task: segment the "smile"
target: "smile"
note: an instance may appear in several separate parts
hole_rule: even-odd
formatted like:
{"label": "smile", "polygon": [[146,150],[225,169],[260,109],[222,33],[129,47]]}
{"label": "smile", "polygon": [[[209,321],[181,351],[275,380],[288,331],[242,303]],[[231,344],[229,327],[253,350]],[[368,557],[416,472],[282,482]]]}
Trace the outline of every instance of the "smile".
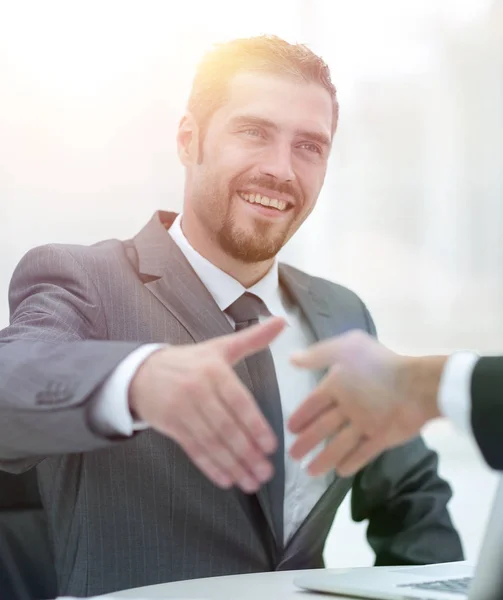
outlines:
{"label": "smile", "polygon": [[242,199],[251,204],[259,204],[263,206],[268,208],[272,208],[282,212],[288,209],[291,205],[284,200],[273,198],[256,193],[241,193],[240,191],[239,195]]}

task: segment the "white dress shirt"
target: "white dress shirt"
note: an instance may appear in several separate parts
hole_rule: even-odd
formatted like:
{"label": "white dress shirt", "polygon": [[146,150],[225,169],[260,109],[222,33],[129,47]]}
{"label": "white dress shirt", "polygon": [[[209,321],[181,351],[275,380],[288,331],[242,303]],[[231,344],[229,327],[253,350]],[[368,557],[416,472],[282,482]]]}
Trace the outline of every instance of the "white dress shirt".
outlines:
{"label": "white dress shirt", "polygon": [[[247,290],[236,280],[208,261],[190,245],[181,228],[181,214],[175,220],[168,233],[178,246],[221,310],[225,310],[246,291],[254,294],[262,300],[269,314],[262,315],[262,320],[270,315],[284,317],[288,326],[273,342],[270,347],[275,367],[281,399],[284,427],[285,459],[284,535],[286,543],[295,532],[328,487],[333,475],[314,478],[307,474],[305,467],[313,456],[319,452],[318,447],[300,463],[292,460],[287,452],[293,441],[293,437],[286,427],[289,417],[319,382],[319,375],[311,371],[298,369],[291,365],[289,358],[293,351],[305,349],[316,340],[299,307],[288,301],[279,284],[277,261],[266,276]],[[154,351],[163,346],[158,344],[147,344],[134,351],[120,363],[102,387],[93,404],[91,415],[94,425],[105,435],[119,434],[131,435],[134,430],[146,425],[134,422],[128,407],[128,389],[134,374],[144,360]],[[233,327],[234,322],[226,315]]]}
{"label": "white dress shirt", "polygon": [[473,435],[471,424],[471,381],[474,369],[479,357],[476,353],[470,352],[457,352],[449,357],[444,367],[440,383],[437,401],[439,409],[442,415],[450,420],[459,429],[468,434]]}

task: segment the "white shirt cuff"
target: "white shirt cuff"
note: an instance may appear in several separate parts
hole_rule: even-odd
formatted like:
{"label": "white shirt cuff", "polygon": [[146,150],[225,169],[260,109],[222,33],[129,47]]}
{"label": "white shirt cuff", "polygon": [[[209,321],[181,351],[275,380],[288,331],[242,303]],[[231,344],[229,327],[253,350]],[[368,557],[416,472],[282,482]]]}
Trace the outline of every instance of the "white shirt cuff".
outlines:
{"label": "white shirt cuff", "polygon": [[139,367],[151,354],[165,345],[159,344],[147,344],[138,348],[121,361],[96,394],[91,407],[90,416],[94,428],[104,435],[109,436],[118,435],[131,436],[134,431],[147,428],[147,424],[140,421],[134,420],[129,408],[129,400],[128,396],[130,384]]}
{"label": "white shirt cuff", "polygon": [[475,352],[457,352],[450,356],[445,364],[441,378],[438,395],[438,404],[439,410],[443,416],[447,418],[459,429],[465,433],[472,434],[471,419],[471,381],[474,368],[480,357]]}

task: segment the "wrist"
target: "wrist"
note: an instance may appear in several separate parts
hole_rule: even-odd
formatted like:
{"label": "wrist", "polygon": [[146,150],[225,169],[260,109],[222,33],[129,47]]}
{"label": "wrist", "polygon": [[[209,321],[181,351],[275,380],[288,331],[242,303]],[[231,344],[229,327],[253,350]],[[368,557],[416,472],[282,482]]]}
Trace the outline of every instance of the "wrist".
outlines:
{"label": "wrist", "polygon": [[137,367],[136,371],[131,380],[128,391],[128,401],[129,409],[133,419],[137,420],[141,418],[140,404],[142,399],[145,395],[145,390],[152,378],[151,369],[151,363],[152,357],[158,353],[163,348],[158,348],[148,355],[144,361]]}
{"label": "wrist", "polygon": [[426,356],[422,357],[402,357],[399,379],[404,399],[409,400],[413,403],[422,419],[426,422],[441,416],[438,404],[438,393],[442,374],[447,358],[446,356]]}
{"label": "wrist", "polygon": [[128,403],[130,412],[133,419],[139,419],[138,408],[138,401],[141,396],[140,390],[141,388],[141,384],[142,372],[144,368],[144,364],[142,364],[137,370],[131,381],[128,392]]}

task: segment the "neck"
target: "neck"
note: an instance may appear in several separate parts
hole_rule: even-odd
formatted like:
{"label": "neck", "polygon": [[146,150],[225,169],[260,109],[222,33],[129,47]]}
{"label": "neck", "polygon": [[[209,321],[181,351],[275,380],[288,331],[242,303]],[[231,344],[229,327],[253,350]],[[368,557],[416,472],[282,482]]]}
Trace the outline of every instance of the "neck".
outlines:
{"label": "neck", "polygon": [[227,253],[220,247],[215,238],[202,229],[197,219],[186,218],[185,212],[181,224],[182,230],[190,245],[200,254],[214,265],[241,283],[247,290],[265,276],[272,266],[274,262],[274,258],[264,261],[256,263],[245,263],[234,258]]}

